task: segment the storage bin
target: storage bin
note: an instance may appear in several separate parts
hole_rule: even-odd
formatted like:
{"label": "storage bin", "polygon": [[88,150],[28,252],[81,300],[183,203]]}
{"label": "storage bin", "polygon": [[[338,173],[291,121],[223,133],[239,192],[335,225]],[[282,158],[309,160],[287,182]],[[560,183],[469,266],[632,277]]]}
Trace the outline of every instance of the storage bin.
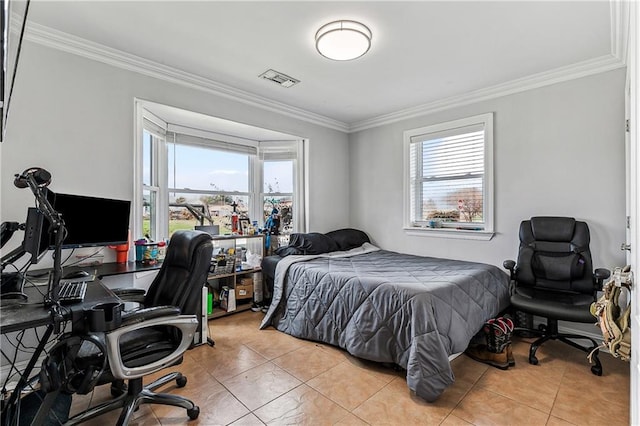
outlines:
{"label": "storage bin", "polygon": [[237,284],[235,290],[236,296],[236,300],[247,299],[251,299],[253,296],[253,284],[247,285],[245,285]]}

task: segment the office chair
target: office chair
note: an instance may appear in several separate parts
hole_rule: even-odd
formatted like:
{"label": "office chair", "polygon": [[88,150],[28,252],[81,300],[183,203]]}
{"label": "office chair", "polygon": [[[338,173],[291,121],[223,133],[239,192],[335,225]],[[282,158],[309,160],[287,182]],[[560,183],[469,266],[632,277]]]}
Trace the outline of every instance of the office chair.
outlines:
{"label": "office chair", "polygon": [[[520,243],[517,263],[512,260],[506,260],[503,265],[510,271],[512,286],[511,305],[513,310],[546,318],[546,324],[542,324],[536,329],[517,327],[514,332],[526,332],[540,337],[531,344],[528,359],[530,364],[537,365],[538,361],[535,355],[538,347],[548,340],[559,340],[587,353],[593,353],[591,372],[598,376],[602,375],[602,367],[598,357],[597,342],[590,337],[574,334],[564,334],[558,332],[558,321],[565,321],[595,324],[595,319],[590,312],[590,306],[596,299],[597,292],[602,289],[603,282],[611,273],[603,268],[592,270],[592,259],[589,247],[590,237],[588,225],[584,222],[568,217],[553,217],[541,216],[522,221],[519,230]],[[587,340],[591,342],[591,347],[578,344],[573,340]]]}
{"label": "office chair", "polygon": [[[197,419],[200,408],[188,399],[181,396],[154,392],[159,387],[176,379],[177,387],[186,386],[187,378],[178,372],[168,374],[144,387],[142,378],[169,366],[181,364],[184,352],[193,344],[194,333],[198,325],[197,314],[201,309],[201,292],[207,278],[213,249],[210,235],[202,231],[180,230],[172,235],[163,264],[146,293],[141,289],[131,289],[115,290],[122,300],[140,303],[138,308],[123,312],[121,326],[104,334],[108,361],[108,368],[101,372],[97,385],[112,383],[112,395],[116,397],[69,419],[66,425],[74,425],[116,409],[122,409],[117,425],[127,425],[139,405],[145,403],[171,405],[185,408],[190,419]],[[90,363],[90,353],[84,363]],[[98,360],[93,359],[94,364],[99,364]],[[126,386],[121,386],[127,380]]]}

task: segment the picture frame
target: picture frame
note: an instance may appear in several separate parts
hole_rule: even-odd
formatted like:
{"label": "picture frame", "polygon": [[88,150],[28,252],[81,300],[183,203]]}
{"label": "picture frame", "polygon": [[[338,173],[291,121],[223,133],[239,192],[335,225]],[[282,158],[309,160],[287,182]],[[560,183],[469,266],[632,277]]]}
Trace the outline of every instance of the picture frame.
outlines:
{"label": "picture frame", "polygon": [[251,222],[249,218],[240,218],[239,221],[239,228],[242,235],[248,235],[248,231],[251,226]]}

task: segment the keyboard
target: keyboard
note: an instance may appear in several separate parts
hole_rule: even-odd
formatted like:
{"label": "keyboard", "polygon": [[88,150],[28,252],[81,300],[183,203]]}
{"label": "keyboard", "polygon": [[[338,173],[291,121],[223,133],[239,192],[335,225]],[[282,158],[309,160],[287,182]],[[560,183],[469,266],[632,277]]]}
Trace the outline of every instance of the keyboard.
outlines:
{"label": "keyboard", "polygon": [[61,284],[59,291],[59,302],[63,304],[77,303],[83,301],[86,291],[87,285],[87,281],[75,281],[73,282],[65,282]]}

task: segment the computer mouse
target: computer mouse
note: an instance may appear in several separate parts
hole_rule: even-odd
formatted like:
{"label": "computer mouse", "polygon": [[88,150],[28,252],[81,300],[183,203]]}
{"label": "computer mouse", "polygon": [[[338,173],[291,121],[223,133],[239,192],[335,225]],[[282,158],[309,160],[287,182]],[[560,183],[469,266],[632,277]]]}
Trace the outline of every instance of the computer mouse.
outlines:
{"label": "computer mouse", "polygon": [[90,276],[91,275],[87,272],[83,270],[78,270],[76,271],[70,272],[63,276],[63,279],[81,278]]}

